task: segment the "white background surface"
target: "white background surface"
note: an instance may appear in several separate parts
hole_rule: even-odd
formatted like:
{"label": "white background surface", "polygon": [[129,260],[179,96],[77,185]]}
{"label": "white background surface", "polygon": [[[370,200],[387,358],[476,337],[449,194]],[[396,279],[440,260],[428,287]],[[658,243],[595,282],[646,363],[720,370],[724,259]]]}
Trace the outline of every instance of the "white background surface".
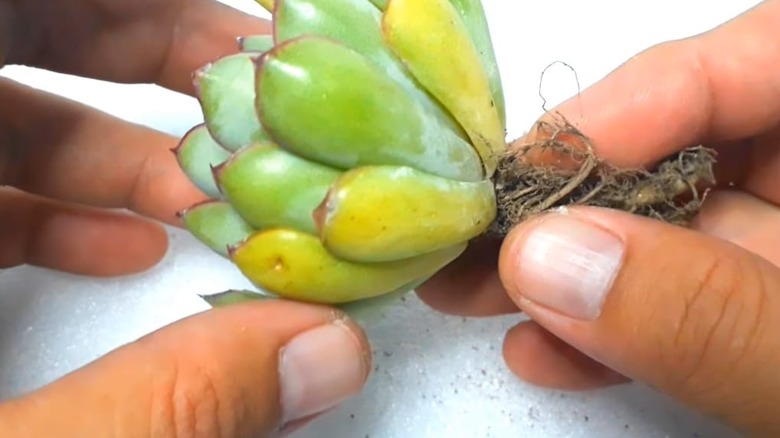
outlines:
{"label": "white background surface", "polygon": [[[507,372],[499,354],[504,331],[518,321],[518,316],[484,320],[466,320],[438,315],[412,299],[392,311],[385,320],[368,330],[376,352],[377,369],[363,395],[310,425],[295,437],[613,437],[622,436],[649,437],[729,436],[725,430],[637,384],[586,394],[549,392],[520,383]],[[231,267],[180,231],[172,230],[171,251],[161,264],[145,274],[130,277],[96,280],[23,267],[0,272],[0,400],[38,387],[118,346],[177,319],[206,308],[195,295],[248,285]],[[637,52],[665,40],[689,36],[710,29],[758,3],[754,0],[618,1],[545,0],[541,1],[484,0],[505,85],[511,137],[520,136],[542,111],[538,92],[540,72],[553,61],[564,61],[576,68],[581,87],[591,84]],[[149,86],[118,86],[9,66],[0,73],[79,100],[125,118],[180,136],[201,119],[195,100]],[[571,70],[556,66],[545,75],[543,90],[549,107],[578,91]],[[250,0],[225,2],[264,16],[264,12]]]}

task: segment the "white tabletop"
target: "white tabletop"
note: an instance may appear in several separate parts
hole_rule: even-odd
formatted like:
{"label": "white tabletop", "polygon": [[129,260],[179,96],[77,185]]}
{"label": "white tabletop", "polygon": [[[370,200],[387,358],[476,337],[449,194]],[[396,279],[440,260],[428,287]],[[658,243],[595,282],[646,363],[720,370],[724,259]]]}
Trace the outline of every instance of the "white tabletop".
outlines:
{"label": "white tabletop", "polygon": [[[718,437],[731,435],[722,427],[637,384],[582,394],[549,391],[524,384],[508,373],[500,354],[504,331],[518,321],[519,316],[475,320],[443,316],[423,306],[413,296],[368,331],[375,350],[376,369],[364,393],[301,431],[295,437],[593,437]],[[110,279],[84,278],[28,267],[0,271],[0,400],[45,384],[116,347],[175,320],[206,308],[196,294],[249,285],[226,261],[207,250],[182,231],[171,229],[171,248],[163,263],[141,275]],[[541,71],[553,61],[563,61],[575,67],[581,87],[588,86],[640,50],[660,42],[706,31],[760,2],[756,1],[666,0],[625,2],[614,0],[547,0],[541,1],[483,0],[487,10],[506,90],[510,137],[520,136],[540,114],[539,79]],[[0,73],[87,103],[124,118],[180,136],[201,119],[195,100],[149,86],[119,86],[10,66]],[[542,90],[549,107],[578,91],[572,71],[558,66],[547,72]],[[225,0],[232,6],[265,15],[251,0]]]}

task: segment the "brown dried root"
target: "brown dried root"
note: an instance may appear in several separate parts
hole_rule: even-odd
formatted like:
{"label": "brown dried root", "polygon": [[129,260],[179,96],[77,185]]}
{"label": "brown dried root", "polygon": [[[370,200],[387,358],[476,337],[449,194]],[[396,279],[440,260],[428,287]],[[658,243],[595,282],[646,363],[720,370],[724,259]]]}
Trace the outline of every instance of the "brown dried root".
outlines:
{"label": "brown dried root", "polygon": [[619,169],[604,162],[594,154],[591,141],[565,119],[554,125],[544,122],[536,124],[544,140],[512,147],[500,161],[494,178],[498,207],[497,217],[486,234],[501,238],[515,225],[536,214],[560,207],[579,205],[596,206],[615,209],[684,226],[699,212],[709,189],[715,182],[713,167],[716,161],[715,151],[701,146],[688,148],[666,158],[652,169]]}

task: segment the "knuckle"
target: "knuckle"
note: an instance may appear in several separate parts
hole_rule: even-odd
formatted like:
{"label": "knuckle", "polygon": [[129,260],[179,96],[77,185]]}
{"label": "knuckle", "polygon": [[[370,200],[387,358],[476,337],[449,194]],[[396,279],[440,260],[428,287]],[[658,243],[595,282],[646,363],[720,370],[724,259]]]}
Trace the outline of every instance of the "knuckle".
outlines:
{"label": "knuckle", "polygon": [[754,264],[742,258],[724,254],[711,253],[706,259],[701,261],[693,275],[687,276],[692,280],[680,290],[685,296],[674,324],[668,348],[675,353],[675,366],[678,371],[671,376],[674,386],[700,393],[716,390],[718,386],[741,370],[743,359],[755,345],[762,321],[762,304],[766,296],[766,289],[761,276]]}
{"label": "knuckle", "polygon": [[238,436],[236,428],[236,413],[232,408],[238,405],[235,400],[237,392],[227,379],[217,377],[207,369],[195,364],[178,363],[174,361],[167,372],[163,382],[155,387],[152,406],[152,430],[166,430],[161,436],[169,436],[179,438],[213,438]]}

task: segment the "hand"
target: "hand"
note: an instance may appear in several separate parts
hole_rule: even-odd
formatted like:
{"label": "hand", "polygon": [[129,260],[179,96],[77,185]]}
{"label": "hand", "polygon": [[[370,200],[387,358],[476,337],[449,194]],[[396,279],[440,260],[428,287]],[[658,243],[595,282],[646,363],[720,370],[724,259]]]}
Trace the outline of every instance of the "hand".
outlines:
{"label": "hand", "polygon": [[423,300],[448,313],[486,315],[523,311],[534,321],[517,324],[506,336],[503,353],[510,368],[519,376],[542,386],[572,389],[588,389],[637,379],[756,436],[777,436],[780,432],[777,407],[780,402],[780,336],[780,184],[780,46],[779,42],[780,1],[768,1],[710,33],[657,46],[628,61],[602,81],[556,109],[594,141],[597,154],[619,166],[643,166],[683,148],[703,143],[719,150],[718,189],[710,193],[704,209],[689,230],[615,211],[576,207],[565,213],[549,213],[516,227],[502,244],[483,242],[419,290]]}
{"label": "hand", "polygon": [[[236,306],[192,316],[121,348],[43,388],[0,405],[0,428],[4,435],[26,437],[61,436],[65,437],[144,436],[221,437],[267,436],[282,426],[288,431],[360,390],[371,367],[367,342],[360,329],[330,308],[283,302],[270,302]],[[35,90],[7,79],[0,79],[0,268],[28,264],[85,275],[104,276],[139,272],[157,263],[167,249],[166,232],[154,220],[176,225],[176,212],[204,198],[181,173],[171,151],[178,139],[123,121],[71,101]],[[0,64],[23,64],[76,75],[124,83],[154,83],[178,92],[191,93],[191,72],[207,62],[236,51],[236,36],[269,32],[269,24],[210,0],[86,1],[0,0]],[[123,214],[116,209],[128,209],[136,215]]]}

